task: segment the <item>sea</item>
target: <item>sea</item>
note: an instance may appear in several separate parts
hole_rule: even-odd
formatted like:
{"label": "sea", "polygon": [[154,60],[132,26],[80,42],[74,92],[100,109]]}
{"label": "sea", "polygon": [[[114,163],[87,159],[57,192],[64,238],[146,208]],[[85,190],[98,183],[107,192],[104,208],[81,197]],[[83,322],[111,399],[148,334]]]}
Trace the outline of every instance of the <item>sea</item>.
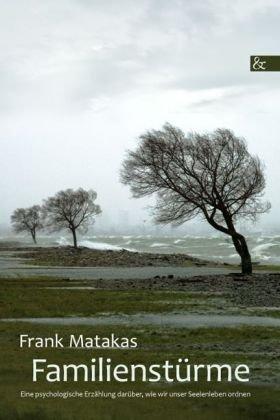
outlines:
{"label": "sea", "polygon": [[[124,249],[133,252],[165,253],[168,254],[176,253],[187,254],[198,258],[221,262],[235,263],[239,263],[240,259],[235,250],[230,238],[223,235],[191,236],[193,235],[173,236],[155,236],[147,234],[143,235],[86,235],[77,237],[80,246],[101,250],[120,250]],[[262,264],[280,264],[280,235],[261,235],[257,235],[247,236],[248,243],[253,261]],[[46,235],[38,236],[38,246],[63,246],[72,245],[71,236],[65,235],[54,236]],[[12,242],[17,243],[23,246],[34,246],[27,236],[16,235],[18,236],[0,237],[0,242]]]}

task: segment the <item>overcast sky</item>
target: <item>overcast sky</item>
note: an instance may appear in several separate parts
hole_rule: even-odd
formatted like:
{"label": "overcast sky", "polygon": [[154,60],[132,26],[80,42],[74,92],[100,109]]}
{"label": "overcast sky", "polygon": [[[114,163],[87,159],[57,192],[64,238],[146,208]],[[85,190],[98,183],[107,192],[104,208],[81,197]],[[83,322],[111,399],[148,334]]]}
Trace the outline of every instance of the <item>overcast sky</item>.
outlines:
{"label": "overcast sky", "polygon": [[247,139],[250,151],[259,155],[266,163],[267,195],[273,206],[271,213],[262,219],[264,223],[278,222],[280,203],[279,185],[280,127],[279,97],[280,91],[280,73],[249,73],[249,58],[250,54],[279,54],[280,22],[280,0],[212,0],[208,1],[186,0],[17,0],[9,1],[1,0],[0,27],[0,141],[1,145],[0,208],[0,223],[7,223],[14,208],[32,205],[61,189],[82,187],[96,189],[105,217],[118,218],[119,212],[126,208],[135,220],[145,218],[145,200],[131,200],[128,189],[119,183],[119,168],[126,149],[134,147],[138,135],[147,129],[160,127],[167,121],[187,131],[208,131],[220,126],[230,128]]}

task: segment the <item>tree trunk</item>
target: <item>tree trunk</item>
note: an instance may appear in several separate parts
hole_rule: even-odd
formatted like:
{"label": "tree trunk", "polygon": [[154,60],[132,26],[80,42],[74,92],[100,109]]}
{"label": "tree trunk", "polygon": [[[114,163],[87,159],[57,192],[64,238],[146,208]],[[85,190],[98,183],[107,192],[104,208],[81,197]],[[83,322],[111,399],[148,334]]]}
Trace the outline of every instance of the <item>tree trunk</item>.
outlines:
{"label": "tree trunk", "polygon": [[247,254],[249,255],[243,255],[241,256],[242,274],[248,274],[248,275],[252,274],[252,266],[251,257],[249,253]]}
{"label": "tree trunk", "polygon": [[242,273],[245,274],[252,274],[252,268],[251,255],[250,255],[246,241],[246,239],[242,236],[240,239],[242,251],[241,259],[242,269]]}
{"label": "tree trunk", "polygon": [[71,229],[73,237],[73,245],[76,250],[78,248],[77,243],[76,229],[74,228],[72,229]]}
{"label": "tree trunk", "polygon": [[36,235],[36,231],[31,231],[31,233],[34,244],[37,244]]}
{"label": "tree trunk", "polygon": [[241,258],[242,274],[252,274],[252,267],[251,256],[249,252],[246,240],[244,236],[240,234],[236,234],[232,236],[232,239],[236,250],[240,256]]}

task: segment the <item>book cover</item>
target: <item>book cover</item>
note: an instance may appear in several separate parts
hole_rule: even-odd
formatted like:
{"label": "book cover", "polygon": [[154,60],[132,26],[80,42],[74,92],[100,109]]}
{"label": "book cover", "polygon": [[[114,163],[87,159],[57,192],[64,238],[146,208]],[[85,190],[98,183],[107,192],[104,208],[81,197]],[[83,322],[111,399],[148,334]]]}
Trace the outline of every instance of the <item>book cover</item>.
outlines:
{"label": "book cover", "polygon": [[280,3],[275,0],[216,1],[172,0],[115,1],[109,0],[15,0],[1,3],[0,132],[1,151],[0,214],[0,419],[7,420],[140,420],[188,419],[201,420],[280,419],[279,393],[280,281],[279,162]]}

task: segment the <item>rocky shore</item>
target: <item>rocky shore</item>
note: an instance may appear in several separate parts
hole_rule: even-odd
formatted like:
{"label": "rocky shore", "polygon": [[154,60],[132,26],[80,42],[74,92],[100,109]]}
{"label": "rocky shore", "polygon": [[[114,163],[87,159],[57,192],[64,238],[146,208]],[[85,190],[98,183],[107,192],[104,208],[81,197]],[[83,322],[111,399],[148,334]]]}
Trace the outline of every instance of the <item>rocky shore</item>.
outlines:
{"label": "rocky shore", "polygon": [[77,249],[68,246],[66,247],[44,247],[22,248],[9,248],[9,250],[18,252],[18,256],[27,259],[29,263],[37,265],[53,266],[84,267],[133,267],[156,266],[220,266],[221,264],[198,259],[185,254],[164,254],[152,253],[132,252],[125,250],[116,251],[106,250],[97,250],[81,247]]}
{"label": "rocky shore", "polygon": [[102,279],[89,281],[93,287],[100,289],[125,290],[133,289],[136,290],[159,290],[182,291],[194,293],[217,294],[227,295],[234,304],[247,307],[251,306],[256,307],[272,307],[276,309],[280,307],[280,273],[267,274],[265,273],[258,273],[251,276],[242,276],[237,274],[196,276],[185,278],[175,278],[171,275],[164,277],[157,277],[149,279],[140,279],[136,281],[123,279],[109,280]]}

